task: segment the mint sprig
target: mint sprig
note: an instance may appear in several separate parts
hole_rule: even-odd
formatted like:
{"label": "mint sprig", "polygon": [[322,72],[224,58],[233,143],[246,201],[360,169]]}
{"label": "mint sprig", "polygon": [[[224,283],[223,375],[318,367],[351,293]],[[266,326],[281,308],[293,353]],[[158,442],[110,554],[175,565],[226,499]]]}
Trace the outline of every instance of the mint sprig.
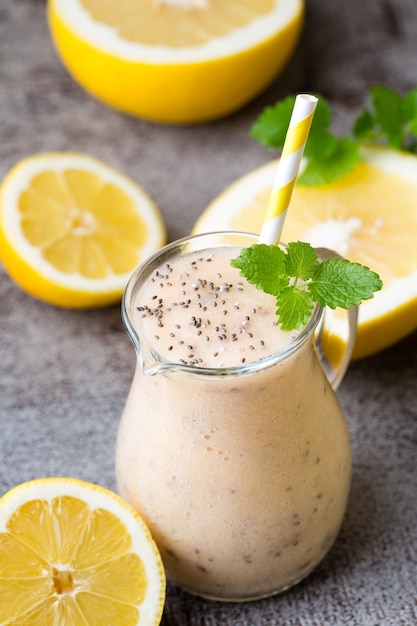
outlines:
{"label": "mint sprig", "polygon": [[[360,159],[358,145],[348,137],[337,138],[330,130],[331,118],[331,112],[328,102],[319,95],[318,103],[311,126],[304,153],[306,160],[306,166],[297,179],[297,183],[311,186],[323,184],[342,177],[356,166]],[[255,122],[249,133],[262,144],[272,149],[282,149],[283,147],[296,96],[289,96],[271,107],[267,107]]]}
{"label": "mint sprig", "polygon": [[[386,145],[392,148],[405,150],[417,154],[417,86],[402,97],[390,88],[382,86],[375,86],[370,89],[370,105],[355,119],[349,136],[337,137],[331,131],[332,116],[329,104],[322,96],[318,95],[318,103],[304,152],[306,166],[297,179],[297,184],[315,186],[328,183],[340,179],[355,168],[361,160],[360,144],[368,143]],[[250,134],[262,144],[271,149],[282,149],[283,147],[296,96],[292,95],[265,109],[251,127]]]}
{"label": "mint sprig", "polygon": [[274,245],[256,244],[244,249],[231,263],[233,267],[240,269],[240,274],[259,289],[276,297],[276,314],[281,328],[286,331],[298,329],[308,321],[316,302],[323,306],[328,306],[333,309],[337,307],[348,308],[352,305],[359,305],[364,300],[372,298],[374,293],[382,288],[382,281],[376,273],[361,264],[338,258],[333,258],[320,262],[316,250],[308,243],[298,241],[288,244],[286,251]]}
{"label": "mint sprig", "polygon": [[359,142],[386,143],[392,148],[405,150],[417,155],[417,88],[412,89],[403,97],[390,88],[383,86],[375,86],[370,89],[370,108],[365,109],[357,118],[353,126],[353,133]]}

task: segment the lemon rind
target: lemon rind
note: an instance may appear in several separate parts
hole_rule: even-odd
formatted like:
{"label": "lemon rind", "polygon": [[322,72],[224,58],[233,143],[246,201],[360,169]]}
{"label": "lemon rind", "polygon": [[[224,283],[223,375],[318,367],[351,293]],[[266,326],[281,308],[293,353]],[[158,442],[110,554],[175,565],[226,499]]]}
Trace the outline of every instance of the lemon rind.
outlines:
{"label": "lemon rind", "polygon": [[159,624],[162,615],[166,586],[166,578],[160,554],[147,526],[139,514],[124,500],[116,493],[98,485],[75,478],[63,478],[41,478],[26,482],[11,489],[0,500],[0,532],[5,532],[7,521],[14,512],[27,501],[34,499],[41,499],[49,502],[56,497],[71,496],[83,500],[92,508],[102,508],[111,512],[123,522],[132,541],[131,551],[139,555],[146,565],[146,571],[149,583],[147,593],[143,602],[140,606],[140,624]]}
{"label": "lemon rind", "polygon": [[4,179],[0,189],[0,202],[2,209],[0,217],[4,238],[22,262],[30,266],[33,271],[52,283],[59,284],[63,289],[96,293],[117,292],[123,289],[135,267],[123,274],[112,274],[102,279],[90,279],[78,274],[66,274],[56,269],[43,258],[40,250],[29,243],[23,234],[17,208],[19,196],[35,175],[48,169],[58,172],[71,168],[79,169],[85,167],[87,171],[97,174],[107,182],[117,185],[130,197],[140,209],[139,214],[148,227],[147,240],[138,252],[137,264],[161,247],[165,241],[166,234],[163,220],[152,198],[138,185],[128,177],[95,157],[79,153],[55,153],[51,152],[25,158],[10,170]]}

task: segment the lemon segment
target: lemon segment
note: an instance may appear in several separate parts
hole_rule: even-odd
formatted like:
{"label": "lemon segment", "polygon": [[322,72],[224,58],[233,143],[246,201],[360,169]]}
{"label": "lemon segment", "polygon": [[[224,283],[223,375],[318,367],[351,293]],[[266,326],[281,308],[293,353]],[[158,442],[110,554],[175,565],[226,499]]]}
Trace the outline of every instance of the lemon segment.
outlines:
{"label": "lemon segment", "polygon": [[114,29],[118,38],[123,41],[137,43],[149,46],[166,46],[172,48],[179,48],[202,45],[210,42],[213,38],[227,35],[237,28],[245,26],[260,16],[270,14],[274,8],[274,0],[241,0],[226,3],[222,0],[197,0],[186,2],[179,0],[169,2],[165,0],[137,0],[134,4],[129,0],[122,0],[116,3],[104,3],[100,0],[80,0],[80,4],[95,22]]}
{"label": "lemon segment", "polygon": [[[328,247],[350,260],[364,264],[379,274],[384,284],[382,290],[360,306],[357,336],[353,353],[355,359],[373,354],[395,343],[417,328],[417,249],[415,245],[417,234],[417,213],[415,209],[415,199],[417,195],[417,157],[408,154],[380,147],[361,148],[363,161],[350,173],[338,181],[315,187],[296,185],[281,237],[283,241],[307,241],[316,247]],[[230,186],[207,207],[194,225],[193,234],[217,230],[239,230],[260,233],[268,200],[276,173],[278,161],[273,161],[252,171]],[[345,341],[341,334],[338,340]]]}
{"label": "lemon segment", "polygon": [[25,158],[7,174],[0,187],[0,238],[1,260],[12,278],[28,293],[55,305],[77,308],[106,305],[120,300],[127,281],[135,267],[165,243],[166,232],[162,217],[151,198],[135,182],[98,159],[77,153],[47,153]]}
{"label": "lemon segment", "polygon": [[231,0],[226,3],[220,0],[202,0],[198,2],[165,2],[150,0],[127,0],[105,3],[94,0],[49,0],[47,9],[50,32],[61,60],[75,80],[95,97],[115,108],[157,122],[184,124],[203,122],[225,116],[250,101],[267,86],[285,65],[292,54],[300,37],[304,18],[304,0]]}
{"label": "lemon segment", "polygon": [[3,601],[0,605],[0,623],[11,626],[27,624],[43,626],[68,625],[73,626],[105,622],[127,626],[156,626],[160,623],[165,599],[165,576],[160,555],[144,523],[137,513],[118,496],[100,487],[74,479],[37,479],[12,489],[0,501],[0,588]]}

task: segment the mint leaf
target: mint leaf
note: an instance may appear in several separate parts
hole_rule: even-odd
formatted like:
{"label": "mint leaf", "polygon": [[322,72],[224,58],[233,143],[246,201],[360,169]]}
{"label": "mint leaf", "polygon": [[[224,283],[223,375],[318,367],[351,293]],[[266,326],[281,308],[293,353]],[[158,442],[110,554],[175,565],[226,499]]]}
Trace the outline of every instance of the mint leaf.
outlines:
{"label": "mint leaf", "polygon": [[302,325],[306,324],[314,307],[314,303],[312,295],[307,291],[298,289],[293,286],[289,286],[282,289],[277,296],[277,315],[281,328],[286,331],[290,330],[297,329]]}
{"label": "mint leaf", "polygon": [[330,132],[329,127],[331,123],[331,112],[330,107],[326,100],[321,98],[318,101],[315,113],[312,122],[311,127],[304,151],[304,155],[307,160],[310,160],[326,158],[333,154],[337,146],[338,140],[333,133]]}
{"label": "mint leaf", "polygon": [[310,186],[316,186],[330,183],[341,178],[353,170],[360,160],[359,147],[349,138],[345,137],[338,141],[333,152],[326,158],[318,158],[308,161],[304,170],[298,177],[297,184],[302,184]]}
{"label": "mint leaf", "polygon": [[358,263],[354,263],[344,259],[329,259],[319,264],[317,273],[309,284],[309,288],[313,298],[323,306],[328,306],[333,309],[337,307],[346,308],[352,305],[359,305],[362,301],[373,297],[373,292],[382,288],[382,282],[377,274],[366,267]]}
{"label": "mint leaf", "polygon": [[312,161],[315,159],[322,160],[331,157],[334,153],[338,145],[338,141],[334,135],[329,131],[320,129],[310,133],[305,148],[304,155],[307,160]]}
{"label": "mint leaf", "polygon": [[327,129],[330,125],[332,118],[331,109],[329,104],[326,99],[322,97],[317,94],[313,94],[318,98],[318,100],[315,113],[312,122],[311,128],[314,132],[318,130],[323,130]]}
{"label": "mint leaf", "polygon": [[357,117],[354,123],[353,128],[353,133],[356,138],[360,141],[365,141],[369,140],[371,141],[376,138],[377,135],[374,129],[375,119],[369,111],[365,110]]}
{"label": "mint leaf", "polygon": [[[371,88],[369,106],[358,115],[352,126],[350,136],[338,138],[330,130],[332,118],[330,106],[324,98],[317,93],[318,103],[304,152],[305,162],[305,169],[297,178],[297,184],[311,186],[327,184],[340,179],[354,169],[361,159],[358,143],[378,143],[417,154],[417,87],[413,88],[403,97],[388,87],[377,85]],[[296,96],[290,96],[265,109],[251,127],[250,135],[269,148],[282,150],[285,140]]]}
{"label": "mint leaf", "polygon": [[286,270],[289,276],[293,277],[295,279],[307,280],[312,278],[317,270],[319,262],[316,250],[308,243],[297,241],[299,242],[291,242],[288,246],[286,257]]}
{"label": "mint leaf", "polygon": [[366,109],[356,119],[353,126],[353,133],[357,140],[378,143],[387,143],[394,148],[400,148],[404,137],[404,131],[403,129],[406,117],[404,109],[404,104],[400,96],[391,89],[383,86],[375,86],[370,89],[371,103],[371,110]]}
{"label": "mint leaf", "polygon": [[403,108],[404,114],[406,121],[416,122],[417,118],[417,86],[405,95],[403,102]]}
{"label": "mint leaf", "polygon": [[268,107],[263,111],[251,128],[250,132],[251,136],[257,139],[259,143],[270,148],[282,148],[283,147],[295,101],[295,96],[290,96],[285,99],[276,103],[274,106]]}
{"label": "mint leaf", "polygon": [[388,87],[380,86],[375,86],[370,89],[371,95],[371,99],[374,110],[374,117],[376,125],[381,129],[381,133],[386,136],[391,147],[396,148],[400,148],[403,137],[403,129],[404,117],[401,97],[394,91]]}
{"label": "mint leaf", "polygon": [[[284,144],[296,97],[295,95],[291,95],[271,106],[264,109],[250,129],[250,135],[259,141],[259,143],[273,149],[282,149]],[[309,140],[315,136],[321,139],[331,122],[331,113],[329,105],[325,99],[320,98],[317,104],[316,110],[313,118],[309,136]]]}
{"label": "mint leaf", "polygon": [[417,88],[413,88],[404,98],[403,103],[403,109],[405,120],[405,124],[406,132],[414,136],[411,140],[408,136],[408,145],[403,145],[403,147],[407,147],[407,149],[411,151],[416,152],[415,145],[416,147],[417,125]]}
{"label": "mint leaf", "polygon": [[353,134],[358,141],[376,143],[388,145],[394,149],[402,149],[412,153],[417,153],[417,87],[410,90],[403,98],[392,89],[382,86],[373,86],[370,91],[371,97],[370,101],[371,107],[360,114],[355,121],[353,127]]}
{"label": "mint leaf", "polygon": [[417,153],[417,86],[405,95],[403,102],[403,109],[406,122],[405,127],[407,135],[404,140],[402,147],[412,153]]}
{"label": "mint leaf", "polygon": [[[332,116],[329,104],[324,98],[319,97],[304,153],[306,164],[305,170],[297,179],[296,183],[313,186],[324,184],[341,178],[356,166],[360,159],[359,151],[356,145],[347,137],[339,139],[329,130]],[[290,96],[263,111],[251,128],[250,135],[269,148],[279,149],[283,148],[296,96]]]}
{"label": "mint leaf", "polygon": [[232,266],[241,270],[241,275],[245,277],[249,283],[254,284],[258,288],[269,294],[276,295],[284,287],[289,284],[289,277],[286,271],[286,256],[282,249],[275,245],[255,244],[251,246],[243,249],[238,257],[232,260]]}
{"label": "mint leaf", "polygon": [[342,259],[329,259],[319,263],[316,250],[308,243],[298,241],[289,243],[286,251],[274,245],[256,244],[241,250],[240,255],[231,261],[232,266],[241,270],[239,273],[258,288],[276,297],[278,321],[283,330],[297,329],[309,320],[315,301],[323,306],[347,308],[352,305],[359,305],[362,301],[373,297],[373,293],[382,288],[382,282],[377,274],[365,266]]}

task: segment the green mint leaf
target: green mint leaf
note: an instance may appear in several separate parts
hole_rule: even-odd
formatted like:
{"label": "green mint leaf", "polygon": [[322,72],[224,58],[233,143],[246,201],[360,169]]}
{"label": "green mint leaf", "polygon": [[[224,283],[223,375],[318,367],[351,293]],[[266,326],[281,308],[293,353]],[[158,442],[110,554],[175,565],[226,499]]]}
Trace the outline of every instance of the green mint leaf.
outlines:
{"label": "green mint leaf", "polygon": [[293,286],[289,286],[282,289],[277,296],[277,312],[278,321],[282,329],[286,331],[300,328],[300,326],[306,324],[310,316],[314,306],[313,298],[311,294],[307,291],[299,289]]}
{"label": "green mint leaf", "polygon": [[[282,149],[285,141],[296,97],[295,95],[291,95],[272,106],[266,108],[260,115],[250,129],[250,135],[259,141],[259,143],[273,149]],[[313,136],[317,135],[317,142],[326,135],[326,131],[331,121],[331,113],[330,108],[325,99],[320,98],[313,119],[307,144]],[[331,138],[327,137],[324,142],[328,142]]]}
{"label": "green mint leaf", "polygon": [[[327,130],[331,124],[332,116],[330,106],[326,99],[322,97],[315,94],[318,98],[318,100],[314,116],[312,122],[311,126],[310,133],[320,133]],[[289,119],[287,123],[288,126]]]}
{"label": "green mint leaf", "polygon": [[328,306],[333,309],[337,307],[346,308],[352,305],[359,305],[362,301],[373,297],[373,293],[382,288],[382,282],[377,274],[366,267],[358,263],[354,263],[344,259],[329,259],[319,264],[317,273],[309,284],[309,288],[313,298],[323,306]]}
{"label": "green mint leaf", "polygon": [[[343,177],[355,168],[361,159],[358,143],[377,143],[387,145],[394,149],[402,149],[417,155],[417,87],[409,91],[403,98],[393,90],[385,86],[377,85],[370,89],[370,104],[354,121],[351,131],[351,137],[338,138],[330,131],[331,119],[331,111],[328,102],[321,96],[317,94],[318,102],[304,153],[305,158],[303,171],[297,178],[297,184],[309,186],[328,184]],[[265,109],[251,127],[250,134],[262,144],[272,149],[282,149],[284,144],[296,96],[288,97]]]}
{"label": "green mint leaf", "polygon": [[403,100],[403,109],[405,120],[409,122],[415,122],[417,119],[417,87],[407,93]]}
{"label": "green mint leaf", "polygon": [[240,274],[257,287],[267,293],[276,296],[277,314],[278,320],[283,330],[297,329],[309,320],[315,301],[323,306],[347,308],[352,305],[359,305],[362,301],[373,297],[373,293],[382,288],[382,282],[377,274],[365,266],[344,259],[334,258],[319,262],[316,251],[308,242],[289,242],[286,251],[274,245],[258,244],[242,249],[238,257],[231,261],[232,266],[241,270]]}
{"label": "green mint leaf", "polygon": [[413,153],[417,153],[417,87],[407,93],[403,100],[403,109],[405,121],[405,130],[406,136],[403,142],[402,148]]}
{"label": "green mint leaf", "polygon": [[276,103],[274,106],[268,107],[262,112],[251,128],[250,132],[251,136],[258,140],[259,143],[270,148],[282,148],[284,143],[295,100],[295,96],[290,96]]}
{"label": "green mint leaf", "polygon": [[370,89],[371,99],[371,110],[366,110],[359,115],[353,124],[353,133],[356,139],[362,142],[386,144],[395,149],[402,149],[413,153],[417,153],[417,88],[412,89],[403,99],[393,90],[383,86],[375,86]]}
{"label": "green mint leaf", "polygon": [[[417,135],[417,116],[416,119],[411,120],[408,125],[409,132],[416,137]],[[407,147],[406,145],[405,147]]]}
{"label": "green mint leaf", "polygon": [[385,136],[386,136],[391,147],[398,148],[401,146],[403,138],[403,127],[404,119],[402,99],[397,93],[388,87],[380,86],[375,86],[370,89],[374,113],[375,122]]}
{"label": "green mint leaf", "polygon": [[317,271],[319,263],[316,250],[308,243],[297,241],[299,242],[291,242],[288,246],[286,257],[286,269],[289,276],[297,280],[300,279],[304,281],[311,279]]}
{"label": "green mint leaf", "polygon": [[305,148],[304,155],[307,160],[324,159],[331,157],[336,149],[338,141],[334,135],[328,131],[323,129],[318,129],[318,130],[310,132]]}
{"label": "green mint leaf", "polygon": [[353,125],[353,133],[356,138],[360,141],[370,141],[374,140],[377,136],[375,130],[375,119],[369,111],[365,110],[357,117]]}
{"label": "green mint leaf", "polygon": [[289,277],[286,271],[286,256],[282,249],[275,245],[255,244],[242,250],[239,256],[232,260],[232,266],[241,270],[240,274],[246,278],[249,282],[265,292],[274,295],[278,295],[279,291],[289,283]]}
{"label": "green mint leaf", "polygon": [[[304,171],[297,179],[297,183],[311,186],[324,184],[343,177],[347,172],[351,171],[360,160],[359,150],[349,138],[337,139],[329,129],[331,122],[331,111],[328,103],[324,98],[319,97],[304,153],[306,164]],[[296,96],[290,96],[263,111],[251,128],[250,135],[269,148],[282,149],[284,144]]]}
{"label": "green mint leaf", "polygon": [[297,178],[297,184],[309,186],[316,186],[330,183],[341,178],[354,169],[356,165],[360,162],[359,146],[346,137],[338,140],[334,150],[328,158],[319,158],[308,160],[305,169]]}

